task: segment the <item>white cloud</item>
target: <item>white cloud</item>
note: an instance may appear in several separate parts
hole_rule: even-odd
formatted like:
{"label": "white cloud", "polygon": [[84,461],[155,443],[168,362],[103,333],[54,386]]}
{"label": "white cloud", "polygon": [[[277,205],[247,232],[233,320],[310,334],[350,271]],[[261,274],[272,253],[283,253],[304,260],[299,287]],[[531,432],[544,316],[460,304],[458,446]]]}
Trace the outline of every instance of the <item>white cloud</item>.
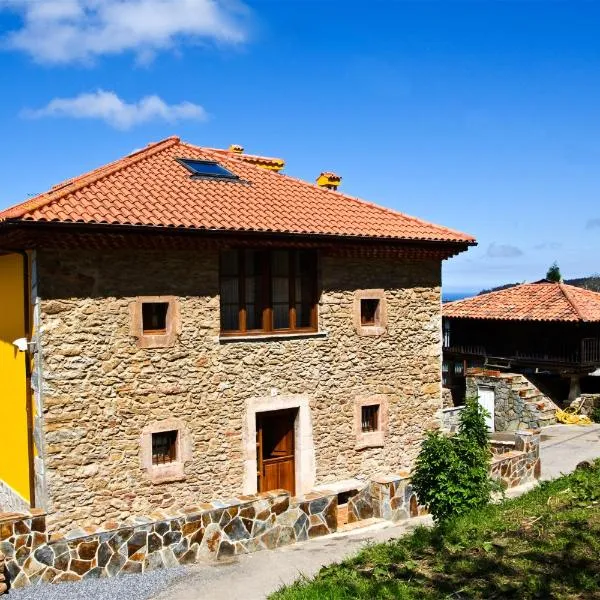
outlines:
{"label": "white cloud", "polygon": [[523,254],[522,250],[518,247],[506,244],[501,244],[491,243],[487,251],[487,256],[491,258],[510,258],[522,256]]}
{"label": "white cloud", "polygon": [[547,242],[543,242],[536,245],[534,247],[535,250],[557,250],[562,248],[562,243],[553,241],[549,241]]}
{"label": "white cloud", "polygon": [[128,129],[138,124],[153,120],[160,120],[171,122],[182,120],[203,120],[207,119],[207,113],[201,106],[188,102],[170,105],[156,95],[147,96],[134,103],[127,103],[110,91],[98,90],[97,92],[81,94],[73,98],[55,98],[43,108],[34,110],[28,109],[23,112],[23,116],[30,118],[53,117],[69,117],[79,119],[99,119],[118,129]]}
{"label": "white cloud", "polygon": [[39,62],[54,63],[89,62],[98,56],[132,51],[143,61],[150,60],[158,51],[174,47],[182,43],[196,43],[207,40],[228,43],[241,43],[247,38],[243,18],[249,11],[240,0],[0,0],[0,7],[21,14],[23,21],[21,28],[8,33],[4,41],[5,46],[26,52]]}
{"label": "white cloud", "polygon": [[589,219],[586,225],[586,229],[591,229],[600,228],[600,218]]}

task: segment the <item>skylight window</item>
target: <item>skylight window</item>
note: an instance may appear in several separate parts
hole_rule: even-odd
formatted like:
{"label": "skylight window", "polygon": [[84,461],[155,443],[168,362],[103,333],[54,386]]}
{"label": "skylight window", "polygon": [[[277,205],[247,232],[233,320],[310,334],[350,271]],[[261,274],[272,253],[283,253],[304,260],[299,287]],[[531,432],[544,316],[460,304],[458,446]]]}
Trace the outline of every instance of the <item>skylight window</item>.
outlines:
{"label": "skylight window", "polygon": [[176,159],[190,171],[194,177],[226,178],[229,179],[236,179],[239,177],[225,168],[215,161],[191,159]]}

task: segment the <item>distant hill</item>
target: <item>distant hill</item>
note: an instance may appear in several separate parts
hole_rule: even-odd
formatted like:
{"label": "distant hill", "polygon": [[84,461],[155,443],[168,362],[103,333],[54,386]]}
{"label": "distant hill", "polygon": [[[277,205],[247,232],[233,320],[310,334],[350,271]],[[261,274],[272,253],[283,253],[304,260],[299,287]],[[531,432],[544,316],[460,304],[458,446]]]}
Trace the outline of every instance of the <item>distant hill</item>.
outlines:
{"label": "distant hill", "polygon": [[[571,285],[579,287],[593,291],[600,292],[600,275],[596,274],[591,276],[564,280],[565,283]],[[522,282],[518,283],[512,283],[506,284],[492,288],[483,290],[477,295],[479,295],[491,292],[504,290],[521,284]]]}

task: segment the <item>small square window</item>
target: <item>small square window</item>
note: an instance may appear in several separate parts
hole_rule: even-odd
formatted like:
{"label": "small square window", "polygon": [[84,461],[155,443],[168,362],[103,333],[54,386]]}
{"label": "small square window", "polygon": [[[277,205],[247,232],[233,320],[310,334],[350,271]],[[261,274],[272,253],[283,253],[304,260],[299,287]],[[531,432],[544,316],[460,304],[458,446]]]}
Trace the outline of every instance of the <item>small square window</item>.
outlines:
{"label": "small square window", "polygon": [[379,430],[379,405],[366,405],[361,407],[361,429],[363,433],[374,432]]}
{"label": "small square window", "polygon": [[174,462],[177,460],[177,445],[178,431],[176,430],[153,433],[152,436],[152,464],[157,465],[166,464]]}
{"label": "small square window", "polygon": [[356,290],[352,307],[352,317],[355,329],[359,336],[380,336],[385,334],[387,330],[387,308],[386,303],[385,290],[381,289],[366,289],[362,290]]}
{"label": "small square window", "polygon": [[360,314],[361,322],[361,326],[373,326],[377,324],[378,315],[379,311],[380,299],[370,299],[361,299],[360,304],[361,316]]}
{"label": "small square window", "polygon": [[169,302],[144,302],[142,305],[142,330],[144,335],[163,335],[167,333],[167,318],[169,307]]}

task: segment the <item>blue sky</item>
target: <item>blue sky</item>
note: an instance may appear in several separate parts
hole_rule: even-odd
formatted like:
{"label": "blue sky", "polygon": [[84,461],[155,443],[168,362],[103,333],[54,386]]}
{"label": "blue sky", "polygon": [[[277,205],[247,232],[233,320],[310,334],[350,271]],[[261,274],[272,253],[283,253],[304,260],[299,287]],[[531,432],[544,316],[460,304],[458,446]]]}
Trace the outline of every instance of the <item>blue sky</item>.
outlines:
{"label": "blue sky", "polygon": [[117,158],[148,143],[173,134],[200,145],[226,147],[232,143],[243,144],[248,152],[285,157],[287,173],[313,181],[321,170],[333,170],[343,176],[342,191],[476,235],[480,246],[444,264],[444,285],[448,291],[471,291],[499,283],[540,278],[555,259],[567,278],[600,272],[600,2],[380,1],[222,0],[0,0],[0,127],[4,144],[0,166],[0,208],[18,202],[63,180]]}

